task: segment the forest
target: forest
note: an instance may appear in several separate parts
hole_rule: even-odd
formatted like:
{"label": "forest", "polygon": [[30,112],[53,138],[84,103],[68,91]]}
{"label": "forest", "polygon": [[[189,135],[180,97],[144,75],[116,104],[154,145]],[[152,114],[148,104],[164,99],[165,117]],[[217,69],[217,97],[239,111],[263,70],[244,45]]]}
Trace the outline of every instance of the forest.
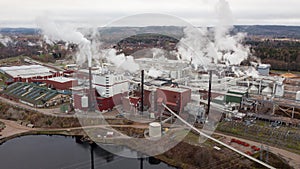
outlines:
{"label": "forest", "polygon": [[275,70],[294,71],[300,71],[300,41],[292,40],[273,40],[267,39],[265,40],[246,40],[245,44],[250,46],[251,53],[255,56],[261,59],[262,63],[267,63],[271,64],[271,69]]}
{"label": "forest", "polygon": [[[275,70],[292,71],[300,71],[300,26],[263,26],[258,25],[248,26],[241,26],[235,26],[231,33],[243,32],[247,34],[244,44],[249,46],[252,55],[260,59],[262,63],[266,63],[271,64],[271,69]],[[103,28],[99,30],[104,46],[114,46],[118,51],[122,51],[126,56],[144,48],[161,48],[165,50],[176,50],[176,45],[178,41],[183,35],[183,27],[166,26],[164,27],[123,27]],[[10,37],[12,41],[5,46],[0,42],[0,59],[18,56],[22,55],[31,57],[37,60],[45,62],[54,62],[58,59],[63,59],[66,57],[71,57],[77,51],[76,46],[69,45],[66,49],[64,41],[53,45],[47,44],[41,41],[40,29],[20,28],[0,28],[0,34]],[[155,34],[150,32],[157,32]],[[134,35],[141,35],[139,36],[132,36]]]}

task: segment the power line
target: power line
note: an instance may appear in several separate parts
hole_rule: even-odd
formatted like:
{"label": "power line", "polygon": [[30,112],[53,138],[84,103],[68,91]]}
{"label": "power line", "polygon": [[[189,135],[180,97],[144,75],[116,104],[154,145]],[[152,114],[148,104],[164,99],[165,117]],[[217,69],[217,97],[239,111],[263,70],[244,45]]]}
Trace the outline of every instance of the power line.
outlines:
{"label": "power line", "polygon": [[233,151],[234,151],[239,154],[247,158],[264,166],[271,169],[276,169],[270,165],[263,162],[257,159],[242,152],[222,142],[202,132],[196,128],[192,125],[187,122],[178,115],[175,113],[163,103],[161,104],[172,114],[180,120],[187,125],[192,129],[199,133],[201,135],[207,138],[224,146]]}

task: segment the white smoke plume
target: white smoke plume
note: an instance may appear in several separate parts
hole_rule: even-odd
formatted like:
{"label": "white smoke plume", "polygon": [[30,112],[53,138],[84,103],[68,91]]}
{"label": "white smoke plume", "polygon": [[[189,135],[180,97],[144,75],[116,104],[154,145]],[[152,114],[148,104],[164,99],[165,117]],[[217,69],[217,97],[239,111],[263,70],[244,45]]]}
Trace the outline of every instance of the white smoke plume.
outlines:
{"label": "white smoke plume", "polygon": [[151,67],[147,73],[146,74],[151,77],[156,78],[162,76],[163,72],[154,68],[155,67]]}
{"label": "white smoke plume", "polygon": [[124,70],[127,70],[132,73],[139,70],[139,66],[134,60],[133,56],[126,56],[123,54],[117,55],[115,49],[104,50],[100,50],[101,44],[99,32],[97,28],[93,29],[84,29],[81,31],[87,31],[87,33],[92,33],[90,38],[91,40],[87,39],[78,29],[65,24],[61,24],[59,25],[47,18],[38,18],[37,21],[41,29],[44,36],[45,41],[49,44],[53,44],[53,43],[61,40],[70,43],[74,43],[79,45],[79,50],[76,55],[77,63],[80,65],[88,59],[88,65],[91,66],[93,58],[97,65],[101,65],[100,59],[105,58],[110,62],[114,64],[115,66]]}
{"label": "white smoke plume", "polygon": [[135,73],[136,72],[140,69],[139,65],[135,62],[133,57],[131,56],[125,56],[122,52],[122,54],[117,55],[117,51],[114,49],[109,49],[105,50],[102,50],[103,54],[102,56],[108,60],[106,61],[108,61],[114,64],[117,68],[128,71],[131,73]]}
{"label": "white smoke plume", "polygon": [[258,78],[259,77],[259,73],[255,68],[251,66],[252,67],[250,67],[244,72],[249,76],[250,76],[254,78]]}
{"label": "white smoke plume", "polygon": [[164,50],[157,48],[152,48],[151,50],[153,57],[153,59],[157,59],[161,57],[164,57],[164,53],[165,55]]}
{"label": "white smoke plume", "polygon": [[41,29],[44,36],[44,39],[48,44],[53,45],[53,43],[60,41],[64,41],[70,43],[74,43],[79,45],[79,52],[77,55],[77,63],[81,64],[87,60],[88,60],[88,65],[91,66],[92,64],[91,42],[91,41],[84,37],[84,35],[75,28],[68,25],[57,24],[53,21],[46,17],[39,17],[41,18],[37,18],[37,23],[38,25]]}
{"label": "white smoke plume", "polygon": [[7,36],[2,36],[4,35],[0,34],[0,43],[2,43],[6,48],[8,44],[13,42],[11,38]]}
{"label": "white smoke plume", "polygon": [[93,28],[89,31],[92,32],[91,37],[92,39],[91,44],[91,48],[92,56],[94,60],[95,61],[97,66],[101,66],[101,62],[100,61],[102,58],[102,53],[100,49],[102,45],[102,42],[100,41],[101,37],[100,38],[100,33],[97,28]]}
{"label": "white smoke plume", "polygon": [[189,27],[184,28],[184,36],[180,41],[178,44],[177,48],[182,60],[191,61],[191,64],[195,66],[196,70],[199,65],[205,65],[210,64],[211,60],[208,55],[204,54],[207,50],[207,46],[208,42],[207,43],[206,32],[208,32],[204,29],[201,29]]}
{"label": "white smoke plume", "polygon": [[228,2],[224,0],[219,0],[215,7],[218,18],[218,24],[215,26],[213,39],[212,40],[210,34],[213,33],[205,28],[200,29],[188,27],[184,29],[184,36],[179,42],[177,47],[183,61],[184,60],[191,61],[191,64],[197,69],[198,66],[206,66],[220,62],[224,62],[228,65],[238,65],[244,60],[248,58],[250,52],[249,48],[245,46],[241,43],[246,34],[240,33],[234,35],[230,35],[230,32],[233,27],[233,18]]}

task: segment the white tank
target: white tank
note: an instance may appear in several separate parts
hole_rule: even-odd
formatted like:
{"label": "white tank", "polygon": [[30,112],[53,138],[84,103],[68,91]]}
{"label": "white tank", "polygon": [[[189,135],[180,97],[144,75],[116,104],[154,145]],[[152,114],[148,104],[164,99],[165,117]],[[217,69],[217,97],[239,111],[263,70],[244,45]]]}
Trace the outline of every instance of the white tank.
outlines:
{"label": "white tank", "polygon": [[81,104],[82,108],[87,108],[88,106],[88,97],[86,96],[82,96],[81,99]]}
{"label": "white tank", "polygon": [[156,138],[161,137],[161,124],[157,122],[153,122],[149,124],[149,134],[150,138]]}
{"label": "white tank", "polygon": [[256,86],[252,85],[249,90],[249,93],[253,94],[257,94],[258,92],[258,88]]}
{"label": "white tank", "polygon": [[297,91],[296,94],[296,100],[299,101],[300,101],[300,91]]}
{"label": "white tank", "polygon": [[272,89],[269,87],[267,87],[262,90],[262,95],[268,95],[272,94]]}
{"label": "white tank", "polygon": [[275,96],[279,97],[283,97],[284,95],[284,85],[276,85],[275,94]]}

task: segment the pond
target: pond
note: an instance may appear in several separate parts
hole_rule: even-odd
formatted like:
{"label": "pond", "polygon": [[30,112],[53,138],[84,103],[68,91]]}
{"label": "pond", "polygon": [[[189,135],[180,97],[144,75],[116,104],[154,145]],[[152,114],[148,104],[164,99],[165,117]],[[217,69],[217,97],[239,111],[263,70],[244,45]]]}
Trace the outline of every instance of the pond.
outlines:
{"label": "pond", "polygon": [[[51,136],[47,135],[30,135],[28,136],[24,136],[10,140],[0,145],[0,168],[3,169],[93,169],[91,168],[100,169],[137,169],[141,168],[146,169],[163,169],[174,168],[152,157],[140,159],[120,157],[103,149],[99,146],[95,144],[91,145],[87,143],[82,143],[79,138],[74,137],[54,135]],[[122,146],[111,145],[113,147],[124,150],[125,152],[132,153],[139,153]]]}

